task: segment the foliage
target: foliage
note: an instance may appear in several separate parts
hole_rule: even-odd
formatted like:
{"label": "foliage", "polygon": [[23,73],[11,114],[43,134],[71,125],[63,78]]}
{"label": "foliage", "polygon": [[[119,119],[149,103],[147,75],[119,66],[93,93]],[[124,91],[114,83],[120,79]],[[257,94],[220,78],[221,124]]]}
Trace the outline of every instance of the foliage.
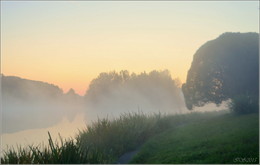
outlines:
{"label": "foliage", "polygon": [[137,164],[217,164],[259,164],[259,118],[258,114],[239,115],[227,114],[218,117],[192,122],[189,124],[182,125],[164,132],[161,134],[155,136],[149,140],[142,146],[140,150],[130,163]]}
{"label": "foliage", "polygon": [[100,119],[89,126],[84,130],[80,131],[75,140],[71,139],[64,140],[60,138],[61,145],[53,142],[50,133],[49,136],[49,146],[45,147],[33,146],[25,147],[27,148],[18,147],[17,151],[12,148],[4,152],[3,157],[1,157],[1,163],[15,164],[17,163],[21,164],[42,163],[40,164],[46,163],[50,164],[57,163],[96,163],[94,164],[103,163],[114,163],[119,156],[125,152],[133,149],[154,135],[171,127],[170,123],[176,122],[166,119],[169,118],[161,114],[147,115],[140,113],[129,113],[121,116],[120,118],[112,120],[104,119]]}
{"label": "foliage", "polygon": [[139,146],[151,137],[159,133],[172,127],[172,124],[179,122],[176,116],[176,120],[169,120],[168,117],[161,114],[147,115],[140,112],[138,113],[126,113],[122,115],[118,118],[113,120],[108,120],[107,118],[99,120],[95,122],[84,131],[81,131],[77,139],[81,142],[80,145],[83,150],[87,148],[90,151],[93,145],[97,151],[102,152],[104,156],[103,158],[105,162],[113,163],[125,152],[133,150]]}
{"label": "foliage", "polygon": [[206,43],[198,49],[194,56],[192,64],[187,76],[187,82],[182,86],[187,108],[191,109],[195,106],[202,106],[207,103],[212,102],[218,105],[223,101],[236,96],[248,94],[251,96],[258,97],[259,93],[259,37],[258,33],[225,33],[216,39]]}
{"label": "foliage", "polygon": [[[102,73],[95,79],[93,79],[85,96],[86,104],[87,108],[96,112],[114,112],[112,113],[120,112],[133,111],[140,108],[145,112],[154,112],[159,110],[163,110],[163,112],[171,112],[179,110],[185,107],[181,92],[180,86],[180,82],[176,79],[172,79],[169,70],[159,71],[154,70],[149,73],[144,72],[139,74],[131,73],[131,75],[128,71],[124,70],[123,71],[117,72]],[[101,116],[105,113],[100,113]]]}
{"label": "foliage", "polygon": [[239,95],[241,96],[237,96],[233,98],[229,104],[229,109],[234,112],[238,114],[244,114],[256,112],[259,112],[259,102],[256,97],[253,97],[249,95]]}
{"label": "foliage", "polygon": [[138,113],[127,113],[123,114],[118,118],[112,120],[104,119],[100,119],[80,132],[75,139],[68,139],[64,140],[60,137],[60,144],[54,143],[49,133],[49,145],[44,147],[36,146],[31,146],[24,148],[18,147],[17,151],[12,148],[4,152],[0,162],[4,164],[28,163],[26,164],[37,163],[46,163],[50,164],[57,163],[92,163],[96,164],[105,163],[115,163],[122,154],[134,150],[144,143],[152,137],[165,131],[176,127],[185,124],[212,118],[221,115],[226,112],[196,113],[173,115],[165,115],[160,113],[149,115],[140,112]]}

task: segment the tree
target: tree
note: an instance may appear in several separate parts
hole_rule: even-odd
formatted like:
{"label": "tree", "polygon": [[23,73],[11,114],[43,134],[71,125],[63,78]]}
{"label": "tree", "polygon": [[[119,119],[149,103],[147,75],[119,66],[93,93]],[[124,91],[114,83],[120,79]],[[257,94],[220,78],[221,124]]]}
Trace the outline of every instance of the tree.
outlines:
{"label": "tree", "polygon": [[100,75],[91,82],[85,96],[85,100],[89,109],[93,109],[97,112],[116,112],[133,111],[141,109],[143,112],[147,111],[151,112],[153,111],[174,112],[181,111],[182,107],[186,107],[183,103],[181,92],[179,85],[179,83],[172,79],[170,72],[167,70],[162,71],[158,71],[154,70],[148,73],[144,72],[140,73],[141,74],[130,73],[126,70],[118,72],[100,73]]}
{"label": "tree", "polygon": [[218,105],[224,101],[242,95],[247,95],[258,99],[253,99],[258,101],[259,95],[259,33],[224,33],[214,40],[209,41],[200,47],[195,54],[193,60],[191,67],[188,72],[187,81],[182,87],[183,92],[187,108],[191,109],[195,106],[202,106],[210,102],[216,103]]}

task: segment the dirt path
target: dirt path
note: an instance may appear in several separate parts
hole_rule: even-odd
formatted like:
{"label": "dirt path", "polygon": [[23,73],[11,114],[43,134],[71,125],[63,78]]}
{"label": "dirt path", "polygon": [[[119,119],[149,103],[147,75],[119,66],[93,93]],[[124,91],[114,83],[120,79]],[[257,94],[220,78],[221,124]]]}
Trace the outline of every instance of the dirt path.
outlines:
{"label": "dirt path", "polygon": [[129,152],[128,152],[124,154],[120,157],[116,163],[119,164],[128,164],[135,155],[139,152],[140,148],[137,149],[133,151]]}

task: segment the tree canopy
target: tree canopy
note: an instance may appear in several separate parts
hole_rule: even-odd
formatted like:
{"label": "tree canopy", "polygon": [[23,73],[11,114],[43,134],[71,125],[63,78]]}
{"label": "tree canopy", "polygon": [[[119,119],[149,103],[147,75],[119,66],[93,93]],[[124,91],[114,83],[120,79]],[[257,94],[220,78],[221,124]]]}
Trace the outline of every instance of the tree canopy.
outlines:
{"label": "tree canopy", "polygon": [[190,68],[188,72],[186,83],[182,85],[182,88],[187,108],[191,109],[195,106],[202,106],[207,103],[212,102],[218,105],[230,98],[240,95],[250,95],[259,98],[259,33],[224,33],[214,40],[209,41],[200,47],[195,54]]}
{"label": "tree canopy", "polygon": [[108,111],[114,112],[119,111],[121,112],[125,110],[133,111],[139,108],[143,111],[154,110],[170,111],[173,112],[180,109],[185,106],[182,99],[180,85],[178,80],[173,80],[168,70],[160,71],[155,70],[148,73],[144,72],[139,74],[131,73],[131,75],[128,71],[124,70],[119,72],[100,73],[100,75],[95,79],[93,79],[85,96],[88,107],[96,111]]}

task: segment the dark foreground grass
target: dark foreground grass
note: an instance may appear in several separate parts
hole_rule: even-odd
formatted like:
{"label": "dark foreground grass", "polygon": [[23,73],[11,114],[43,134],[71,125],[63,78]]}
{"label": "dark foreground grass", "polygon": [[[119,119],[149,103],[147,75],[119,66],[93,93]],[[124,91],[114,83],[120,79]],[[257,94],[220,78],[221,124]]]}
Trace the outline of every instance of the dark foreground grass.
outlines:
{"label": "dark foreground grass", "polygon": [[[189,131],[185,128],[189,125],[203,123],[208,126],[208,121],[212,121],[219,120],[219,122],[228,122],[229,118],[221,118],[228,112],[224,111],[217,112],[197,113],[174,115],[164,115],[159,113],[150,115],[139,113],[132,113],[124,114],[120,117],[113,120],[101,119],[88,126],[86,129],[79,132],[75,139],[60,140],[60,146],[58,143],[54,143],[49,134],[49,145],[44,147],[36,146],[30,146],[23,148],[18,148],[18,150],[10,149],[4,152],[1,158],[1,163],[20,164],[25,163],[29,164],[34,163],[38,163],[45,164],[43,163],[53,164],[72,163],[70,164],[83,163],[85,164],[90,163],[94,164],[107,163],[115,163],[122,154],[136,149],[153,137],[162,134],[159,138],[158,145],[168,145],[168,150],[172,149],[174,144],[167,144],[173,137],[175,130],[178,136],[183,139],[188,138],[189,142],[186,140],[182,141],[191,145],[197,140],[193,140],[197,138],[195,132],[191,127]],[[145,153],[145,147],[140,154],[144,153],[145,156],[151,156],[151,163],[156,163],[153,159],[153,154]],[[221,135],[215,138],[215,144],[221,143]],[[161,160],[160,156],[167,161],[164,152],[155,159]],[[205,130],[201,136],[207,134],[211,135],[211,130]],[[146,160],[136,158],[135,161],[141,163],[145,163]],[[231,124],[231,126],[240,127],[239,122],[240,119],[237,119],[237,126]],[[154,153],[153,148],[148,148],[148,152]],[[184,127],[183,135],[181,135],[181,128]],[[163,139],[164,133],[167,140]],[[214,152],[209,148],[208,152]],[[230,132],[230,130],[225,129],[225,131]],[[254,130],[250,129],[253,134]],[[216,163],[220,163],[217,159]],[[197,150],[195,147],[193,151]],[[190,139],[189,137],[194,137]]]}
{"label": "dark foreground grass", "polygon": [[199,164],[210,164],[217,163],[222,164],[227,163],[232,164],[236,163],[251,164],[249,163],[258,164],[259,162],[259,113],[244,115],[238,115],[228,114],[214,118],[198,121],[200,122],[194,122],[173,128],[163,133],[152,138],[145,143],[138,154],[133,159],[130,163],[155,164]]}
{"label": "dark foreground grass", "polygon": [[68,163],[83,163],[81,162],[89,163],[93,163],[89,157],[81,152],[78,144],[73,139],[69,139],[65,140],[60,139],[61,145],[57,144],[59,143],[54,143],[49,133],[49,145],[47,146],[34,146],[32,145],[25,148],[19,147],[18,147],[16,151],[14,148],[11,148],[6,151],[5,150],[2,158],[1,156],[1,163],[6,164],[54,164],[59,163],[57,164]]}

